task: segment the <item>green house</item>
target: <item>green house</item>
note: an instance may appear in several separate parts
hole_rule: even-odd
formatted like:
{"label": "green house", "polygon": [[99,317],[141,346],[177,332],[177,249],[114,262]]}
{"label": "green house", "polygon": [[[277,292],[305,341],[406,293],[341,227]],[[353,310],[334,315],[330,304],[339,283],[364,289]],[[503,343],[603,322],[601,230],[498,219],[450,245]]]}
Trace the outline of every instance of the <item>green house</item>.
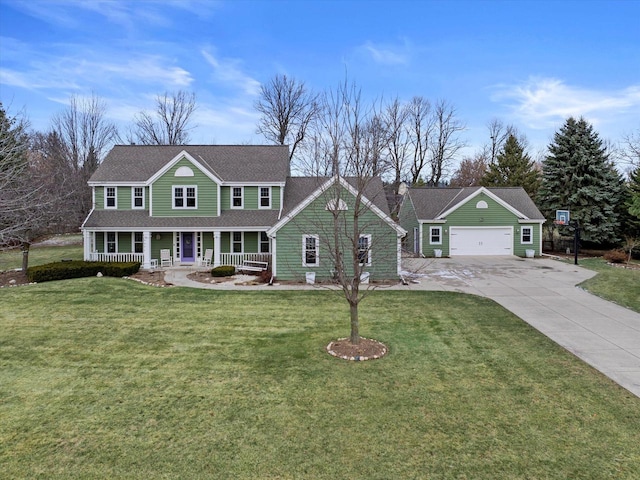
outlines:
{"label": "green house", "polygon": [[520,187],[506,188],[465,187],[467,188],[410,188],[405,195],[400,208],[399,222],[408,233],[404,240],[404,248],[414,254],[423,256],[504,255],[514,255],[524,257],[540,256],[542,249],[542,226],[545,221],[544,217],[524,190]]}
{"label": "green house", "polygon": [[[202,264],[204,259],[213,266],[226,265],[246,266],[253,262],[267,266],[281,279],[302,279],[308,271],[315,271],[320,278],[330,275],[331,268],[324,255],[313,265],[305,261],[302,249],[304,235],[318,235],[318,248],[328,245],[318,222],[327,212],[318,199],[331,189],[329,185],[342,185],[344,203],[354,194],[353,186],[344,180],[289,176],[289,151],[287,146],[204,145],[164,146],[118,145],[113,148],[88,182],[93,192],[93,207],[83,225],[84,259],[106,261],[140,261],[143,268],[153,268],[166,262],[167,266]],[[401,227],[393,228],[380,179],[371,182],[362,203],[365,207],[362,226],[370,231],[362,232],[366,239],[388,238],[391,228],[394,240],[390,245],[371,241],[367,248],[373,261],[366,265],[373,277],[398,278]]]}

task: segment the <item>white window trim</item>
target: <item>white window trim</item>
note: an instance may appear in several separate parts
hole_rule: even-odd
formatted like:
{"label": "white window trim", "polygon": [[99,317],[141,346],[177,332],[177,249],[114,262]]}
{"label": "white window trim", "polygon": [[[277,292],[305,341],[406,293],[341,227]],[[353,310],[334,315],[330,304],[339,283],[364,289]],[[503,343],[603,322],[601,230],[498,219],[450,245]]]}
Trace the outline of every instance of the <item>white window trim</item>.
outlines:
{"label": "white window trim", "polygon": [[[230,237],[230,251],[232,254],[235,253],[244,253],[244,240],[245,240],[244,236],[244,232],[232,231]],[[234,234],[236,233],[240,233],[240,237],[241,251],[239,252],[235,252],[233,246],[234,248],[234,243],[237,243],[234,240]]]}
{"label": "white window trim", "polygon": [[[320,263],[319,250],[320,250],[319,245],[319,235],[302,235],[302,265],[305,267],[319,267]],[[312,264],[306,262],[306,240],[309,238],[315,238],[315,246],[316,262]]]}
{"label": "white window trim", "polygon": [[[118,202],[117,199],[117,195],[118,191],[117,187],[113,186],[115,187],[104,187],[104,208],[107,209],[117,209]],[[108,206],[108,198],[112,197],[108,197],[107,193],[109,188],[113,188],[114,192],[114,206]]]}
{"label": "white window trim", "polygon": [[[132,200],[131,207],[133,209],[145,209],[145,188],[143,187],[131,187],[131,196]],[[135,203],[136,195],[135,197],[135,192],[136,188],[138,188],[142,189],[142,206],[136,206]]]}
{"label": "white window trim", "polygon": [[[172,209],[177,210],[194,210],[198,208],[198,194],[197,185],[176,185],[172,187]],[[195,192],[195,206],[191,207],[187,206],[187,188],[193,188]],[[180,207],[175,206],[176,193],[176,189],[183,189],[183,200],[184,206]]]}
{"label": "white window trim", "polygon": [[[364,264],[360,263],[361,266],[371,266],[372,239],[372,235],[368,234],[362,234],[358,237],[360,238],[367,238],[368,245],[367,250],[367,262]],[[359,258],[360,248],[358,242],[358,260]]]}
{"label": "white window trim", "polygon": [[[232,187],[234,186],[230,187],[230,209],[243,209],[244,207],[244,187],[240,186],[238,186]],[[241,193],[240,198],[240,206],[234,206],[234,189],[237,189],[235,188],[239,188]]]}
{"label": "white window trim", "polygon": [[[429,244],[432,245],[442,245],[442,227],[440,226],[430,226],[429,229]],[[436,242],[432,242],[432,238],[433,237],[432,232],[435,230],[437,230],[440,241]]]}
{"label": "white window trim", "polygon": [[[131,252],[134,253],[143,253],[144,249],[144,236],[143,232],[132,232],[131,239]],[[139,243],[142,244],[142,252],[136,252],[135,247],[135,243]],[[135,240],[136,234],[138,234],[142,235],[142,238],[140,242],[136,242],[137,241]]]}
{"label": "white window trim", "polygon": [[[258,188],[258,208],[261,209],[271,209],[272,203],[272,187],[270,186],[266,187],[260,186]],[[267,206],[262,206],[261,203],[262,198],[263,198],[261,194],[263,188],[268,189],[269,195],[268,193],[268,198],[269,202]]]}
{"label": "white window trim", "polygon": [[[523,226],[525,227],[521,227],[521,236],[520,241],[521,239],[521,244],[528,245],[533,244],[533,227],[529,226]],[[525,229],[529,229],[529,233],[530,241],[526,242],[524,240],[524,233]]]}
{"label": "white window trim", "polygon": [[[104,252],[107,253],[118,253],[119,249],[118,248],[118,236],[119,238],[118,232],[105,232],[104,235]],[[109,234],[113,234],[114,236],[114,240],[115,248],[114,252],[109,252],[108,247],[109,242],[108,240]]]}
{"label": "white window trim", "polygon": [[[271,242],[269,241],[269,237],[266,234],[266,232],[259,232],[258,245],[259,254],[260,253],[271,253]],[[267,250],[266,252],[262,251],[262,244],[264,243],[268,244],[267,245]],[[267,238],[266,242],[263,242],[262,238],[263,233]]]}

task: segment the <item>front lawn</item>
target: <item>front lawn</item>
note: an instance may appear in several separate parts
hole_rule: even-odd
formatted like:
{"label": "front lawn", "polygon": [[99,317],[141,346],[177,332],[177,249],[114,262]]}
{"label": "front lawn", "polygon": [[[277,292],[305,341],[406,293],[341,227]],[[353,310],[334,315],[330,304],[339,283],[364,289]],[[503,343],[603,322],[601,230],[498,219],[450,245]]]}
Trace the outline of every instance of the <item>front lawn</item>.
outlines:
{"label": "front lawn", "polygon": [[640,478],[640,400],[548,340],[513,315],[485,298],[446,292],[375,292],[361,306],[361,332],[386,343],[391,351],[383,360],[355,363],[332,358],[323,349],[331,339],[348,334],[348,309],[332,292],[238,292],[148,287],[123,279],[87,278],[0,290],[0,463],[4,478],[66,478],[368,479],[449,478],[490,479],[537,478]]}
{"label": "front lawn", "polygon": [[[48,243],[32,245],[29,250],[29,259],[28,266],[34,266],[59,261],[64,259],[83,260],[82,236],[78,235],[59,235],[52,238],[52,243]],[[10,249],[0,250],[0,272],[8,270],[18,269],[22,268],[22,252],[20,247]]]}
{"label": "front lawn", "polygon": [[640,313],[640,268],[624,268],[621,266],[611,266],[602,258],[589,258],[579,260],[580,266],[599,272],[596,276],[580,284],[581,287],[590,292],[605,299],[609,300],[636,311]]}

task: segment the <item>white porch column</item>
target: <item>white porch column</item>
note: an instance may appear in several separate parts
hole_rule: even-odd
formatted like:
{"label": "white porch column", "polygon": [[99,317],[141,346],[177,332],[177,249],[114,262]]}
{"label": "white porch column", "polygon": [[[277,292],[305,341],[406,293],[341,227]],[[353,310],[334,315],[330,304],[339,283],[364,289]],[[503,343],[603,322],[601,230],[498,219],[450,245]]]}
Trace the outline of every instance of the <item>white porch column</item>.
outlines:
{"label": "white porch column", "polygon": [[151,231],[143,231],[143,261],[142,268],[147,269],[151,269]]}
{"label": "white porch column", "polygon": [[221,262],[221,232],[217,231],[213,231],[214,245],[214,249],[213,266],[216,267],[220,266]]}
{"label": "white porch column", "polygon": [[83,251],[84,261],[89,261],[91,260],[91,256],[92,232],[91,232],[87,230],[83,230]]}
{"label": "white porch column", "polygon": [[271,261],[272,277],[276,277],[277,272],[276,259],[276,236],[274,235],[271,239]]}

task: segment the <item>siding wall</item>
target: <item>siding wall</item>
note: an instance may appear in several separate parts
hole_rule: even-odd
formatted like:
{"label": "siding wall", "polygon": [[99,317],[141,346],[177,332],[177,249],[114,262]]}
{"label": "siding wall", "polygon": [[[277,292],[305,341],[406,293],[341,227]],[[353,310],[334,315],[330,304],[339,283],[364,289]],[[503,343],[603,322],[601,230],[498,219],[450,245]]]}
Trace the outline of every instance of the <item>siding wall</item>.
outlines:
{"label": "siding wall", "polygon": [[[259,186],[248,186],[244,188],[244,209],[258,209]],[[221,189],[221,210],[230,210],[231,194],[231,189],[234,187],[224,186]],[[279,210],[280,204],[280,187],[276,186],[271,186],[271,193],[272,197],[271,202],[271,209]]]}
{"label": "siding wall", "polygon": [[[153,195],[152,216],[158,216],[169,217],[176,216],[180,217],[197,216],[217,216],[217,185],[210,179],[196,168],[186,159],[183,159],[178,162],[168,171],[154,182],[152,187]],[[197,186],[197,208],[191,209],[172,209],[173,186]],[[194,173],[194,177],[175,177],[175,171],[182,166],[189,167]]]}
{"label": "siding wall", "polygon": [[406,252],[414,253],[414,228],[419,228],[419,224],[413,204],[407,194],[402,203],[398,216],[399,224],[407,231],[407,235],[402,239],[402,247]]}
{"label": "siding wall", "polygon": [[[306,272],[316,272],[316,279],[325,280],[330,278],[334,263],[331,253],[333,233],[333,215],[324,208],[332,195],[322,195],[276,233],[277,278],[284,280],[304,280]],[[397,279],[397,232],[371,211],[367,210],[359,217],[359,233],[371,235],[371,266],[364,269],[370,273],[372,280],[381,279]],[[319,265],[315,267],[303,266],[302,253],[302,235],[318,235],[320,239]],[[349,208],[341,219],[344,231],[353,232],[353,212],[354,198],[342,189],[341,197],[347,204]],[[350,240],[344,236],[342,250],[345,254],[344,263],[349,272],[354,271],[348,267],[352,264]]]}
{"label": "siding wall", "polygon": [[[117,210],[132,210],[132,187],[128,186],[116,186],[117,206]],[[104,202],[105,188],[107,187],[99,186],[95,188],[95,206],[96,210],[104,210]],[[145,204],[145,209],[148,210],[149,202],[149,189],[144,186]]]}

